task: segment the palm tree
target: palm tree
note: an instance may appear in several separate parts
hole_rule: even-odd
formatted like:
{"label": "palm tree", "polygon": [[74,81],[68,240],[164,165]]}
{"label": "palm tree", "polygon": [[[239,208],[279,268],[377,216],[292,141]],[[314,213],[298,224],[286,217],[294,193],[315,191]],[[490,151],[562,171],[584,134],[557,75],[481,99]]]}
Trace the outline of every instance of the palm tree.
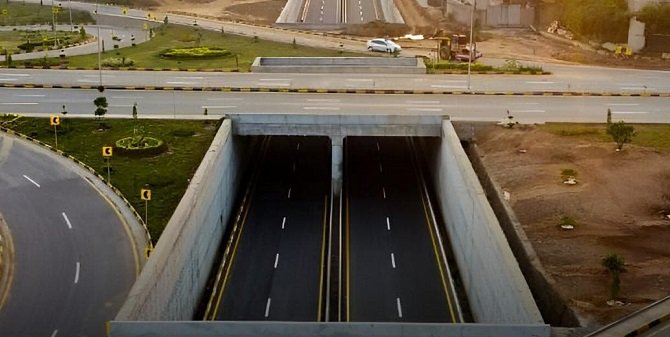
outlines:
{"label": "palm tree", "polygon": [[623,257],[617,254],[611,253],[604,257],[601,261],[601,265],[606,268],[608,272],[612,275],[612,284],[610,290],[610,299],[615,300],[618,298],[618,294],[620,289],[620,273],[624,272],[625,270],[624,266],[625,262]]}

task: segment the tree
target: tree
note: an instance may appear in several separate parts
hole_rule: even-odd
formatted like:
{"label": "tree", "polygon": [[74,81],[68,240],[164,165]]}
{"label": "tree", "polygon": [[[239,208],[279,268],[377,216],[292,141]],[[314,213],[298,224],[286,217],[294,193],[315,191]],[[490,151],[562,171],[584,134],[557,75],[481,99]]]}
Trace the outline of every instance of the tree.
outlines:
{"label": "tree", "polygon": [[108,103],[106,97],[102,96],[100,96],[95,99],[93,103],[96,107],[96,110],[94,111],[94,115],[99,118],[102,119],[106,113],[107,111]]}
{"label": "tree", "polygon": [[606,122],[608,127],[610,126],[612,121],[611,120],[611,110],[609,107],[607,110],[607,120]]}
{"label": "tree", "polygon": [[579,36],[613,42],[623,42],[627,41],[630,14],[626,0],[563,0],[562,7],[561,20],[571,31]]}
{"label": "tree", "polygon": [[632,138],[635,134],[635,130],[633,126],[626,124],[623,120],[618,122],[609,124],[607,128],[607,132],[617,144],[617,149],[620,150],[622,149],[624,144],[632,142]]}
{"label": "tree", "polygon": [[670,33],[670,4],[666,3],[661,3],[645,5],[637,14],[637,20],[646,23],[646,32],[653,34],[666,34]]}
{"label": "tree", "polygon": [[137,103],[135,102],[132,109],[132,116],[134,121],[134,125],[133,136],[136,136],[137,132],[137,124],[138,114]]}
{"label": "tree", "polygon": [[601,261],[601,265],[606,268],[612,277],[612,282],[610,290],[610,299],[617,300],[620,289],[620,274],[625,271],[624,265],[625,263],[623,257],[617,254],[611,253],[604,257]]}

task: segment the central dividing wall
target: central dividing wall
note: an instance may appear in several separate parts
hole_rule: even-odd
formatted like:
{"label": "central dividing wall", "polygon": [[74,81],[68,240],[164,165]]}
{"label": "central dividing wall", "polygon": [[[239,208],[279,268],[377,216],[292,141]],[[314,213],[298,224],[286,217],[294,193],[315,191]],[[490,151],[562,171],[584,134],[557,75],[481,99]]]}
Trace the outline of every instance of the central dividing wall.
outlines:
{"label": "central dividing wall", "polygon": [[468,158],[450,121],[443,121],[441,142],[432,166],[439,208],[448,231],[449,237],[474,319],[479,323],[504,324],[542,324],[543,319],[495,215],[490,205]]}

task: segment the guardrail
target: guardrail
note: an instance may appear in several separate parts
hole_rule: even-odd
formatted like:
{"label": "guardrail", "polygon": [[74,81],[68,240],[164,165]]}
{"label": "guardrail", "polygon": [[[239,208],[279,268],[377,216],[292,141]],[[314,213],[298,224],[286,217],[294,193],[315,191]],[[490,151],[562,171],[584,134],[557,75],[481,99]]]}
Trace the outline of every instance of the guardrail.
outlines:
{"label": "guardrail", "polygon": [[[585,336],[588,337],[624,336],[629,337],[637,336],[664,322],[670,321],[670,295],[647,306],[607,325]],[[644,319],[643,314],[658,308],[663,305],[669,306],[660,317],[649,320]],[[635,327],[631,330],[627,330],[626,325],[632,325]],[[635,322],[640,320],[639,324]]]}
{"label": "guardrail", "polygon": [[153,245],[150,233],[146,224],[142,217],[125,197],[118,188],[117,188],[108,181],[103,176],[90,166],[73,156],[46,143],[1,125],[0,126],[0,131],[12,135],[25,139],[45,148],[62,156],[69,159],[90,172],[99,179],[106,185],[119,197],[132,213],[136,219],[142,226],[146,236],[148,247],[145,248],[145,255],[147,259],[153,249]]}

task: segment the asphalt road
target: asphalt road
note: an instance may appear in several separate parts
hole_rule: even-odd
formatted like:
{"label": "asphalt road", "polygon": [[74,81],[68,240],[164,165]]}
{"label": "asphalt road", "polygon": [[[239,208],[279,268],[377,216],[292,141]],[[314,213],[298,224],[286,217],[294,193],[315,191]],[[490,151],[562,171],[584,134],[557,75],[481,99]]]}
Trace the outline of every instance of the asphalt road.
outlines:
{"label": "asphalt road", "polygon": [[[614,120],[643,123],[670,123],[670,98],[650,97],[574,97],[431,95],[301,94],[146,91],[118,90],[106,90],[105,94],[109,103],[108,117],[131,117],[133,103],[137,101],[140,118],[203,118],[204,108],[208,109],[208,118],[216,118],[229,113],[322,114],[377,114],[400,115],[449,115],[452,120],[499,121],[505,118],[507,109],[519,121],[525,123],[560,121],[585,122],[604,122],[608,107],[612,111]],[[46,116],[60,113],[64,103],[69,116],[92,116],[94,109],[93,100],[100,95],[96,90],[40,89],[6,89],[0,89],[0,112],[12,112],[35,116]]]}
{"label": "asphalt road", "polygon": [[456,318],[454,308],[450,309],[449,288],[440,274],[437,259],[438,255],[434,248],[437,239],[432,237],[421,200],[417,176],[412,165],[410,150],[405,138],[395,137],[346,137],[346,213],[345,218],[348,235],[347,266],[348,321],[371,322],[454,322]]}
{"label": "asphalt road", "polygon": [[230,271],[229,280],[225,286],[217,319],[226,320],[318,321],[320,309],[326,302],[320,297],[322,281],[325,276],[325,267],[323,263],[327,200],[330,189],[330,140],[325,137],[273,137],[261,167],[261,172],[253,194],[249,212],[243,225],[239,244],[234,252],[233,265]]}
{"label": "asphalt road", "polygon": [[105,336],[105,322],[113,318],[123,302],[136,277],[137,267],[128,235],[119,217],[106,200],[82,177],[33,145],[0,134],[0,210],[11,231],[15,249],[14,274],[9,296],[0,313],[0,333],[3,337],[48,336]]}
{"label": "asphalt road", "polygon": [[[273,74],[251,73],[183,72],[164,71],[158,72],[130,71],[102,71],[103,83],[107,85],[136,86],[197,87],[252,87],[346,89],[375,89],[439,91],[466,91],[468,86],[468,75],[353,74]],[[556,74],[550,75],[471,75],[471,90],[477,91],[520,92],[530,91],[553,92],[635,93],[670,93],[670,71],[613,69],[583,66],[571,66],[553,65]],[[99,75],[98,71],[72,70],[0,69],[0,84],[89,85],[97,82]]]}

